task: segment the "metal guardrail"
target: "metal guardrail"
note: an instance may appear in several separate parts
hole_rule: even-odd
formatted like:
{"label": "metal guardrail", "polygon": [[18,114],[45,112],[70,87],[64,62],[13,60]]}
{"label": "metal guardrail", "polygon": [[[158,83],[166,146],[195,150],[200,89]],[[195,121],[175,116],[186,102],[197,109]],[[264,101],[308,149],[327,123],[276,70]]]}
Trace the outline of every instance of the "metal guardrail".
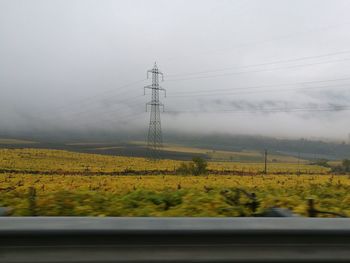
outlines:
{"label": "metal guardrail", "polygon": [[315,218],[117,218],[65,217],[2,217],[0,221],[0,262],[126,262],[350,262],[350,219],[340,218],[329,219]]}

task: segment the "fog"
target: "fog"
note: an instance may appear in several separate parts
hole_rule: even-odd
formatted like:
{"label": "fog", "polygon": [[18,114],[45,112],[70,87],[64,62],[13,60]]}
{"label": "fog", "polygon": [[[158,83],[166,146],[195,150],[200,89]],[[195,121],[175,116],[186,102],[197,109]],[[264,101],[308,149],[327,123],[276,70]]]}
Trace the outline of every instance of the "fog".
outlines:
{"label": "fog", "polygon": [[167,90],[167,97],[160,97],[166,108],[162,116],[162,127],[165,133],[180,133],[209,134],[214,133],[259,135],[298,138],[324,138],[344,140],[349,134],[350,100],[350,51],[349,18],[350,2],[337,0],[240,0],[230,1],[182,0],[112,1],[65,0],[38,1],[0,0],[0,132],[4,134],[46,133],[79,132],[83,134],[91,132],[115,133],[142,132],[147,130],[149,115],[145,110],[145,103],[150,100],[150,93],[144,94],[143,87],[151,83],[146,78],[146,71],[152,68],[155,61],[165,76],[161,86]]}

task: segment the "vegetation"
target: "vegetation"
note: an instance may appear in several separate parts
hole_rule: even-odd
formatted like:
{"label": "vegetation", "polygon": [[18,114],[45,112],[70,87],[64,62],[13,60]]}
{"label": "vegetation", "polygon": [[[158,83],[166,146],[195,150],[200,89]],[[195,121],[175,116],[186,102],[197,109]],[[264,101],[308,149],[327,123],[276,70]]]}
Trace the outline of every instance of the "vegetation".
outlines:
{"label": "vegetation", "polygon": [[[184,163],[172,160],[152,161],[142,158],[133,158],[74,153],[66,151],[30,149],[1,149],[0,154],[0,206],[10,208],[10,215],[79,216],[250,216],[262,213],[269,207],[277,207],[288,208],[304,216],[308,213],[307,200],[313,197],[317,209],[350,215],[350,177],[341,175],[337,176],[331,174],[331,169],[317,165],[277,163],[269,164],[268,175],[262,175],[263,164],[224,162],[207,162],[199,157]],[[174,175],[183,166],[190,167],[191,172],[184,175]],[[327,214],[320,214],[317,216],[335,216]],[[346,168],[348,163],[344,161],[342,165]],[[122,175],[125,171],[127,175]]]}
{"label": "vegetation", "polygon": [[181,163],[181,164],[177,170],[176,169],[177,174],[185,175],[190,174],[197,176],[198,175],[202,175],[207,174],[207,161],[202,158],[198,157],[194,157],[190,163]]}
{"label": "vegetation", "polygon": [[330,162],[326,159],[319,159],[317,160],[313,163],[312,164],[324,167],[329,168],[330,166],[328,162]]}
{"label": "vegetation", "polygon": [[[1,174],[0,179],[0,206],[11,208],[10,215],[77,216],[250,216],[259,213],[270,207],[288,208],[302,215],[307,215],[307,198],[315,198],[317,209],[350,215],[350,178],[346,176],[273,175],[237,176],[176,176],[172,175],[164,176],[83,176],[53,175]],[[255,212],[252,207],[250,198],[243,194],[237,197],[237,188],[251,194],[254,193],[259,203]],[[318,216],[329,216],[324,213]]]}
{"label": "vegetation", "polygon": [[336,165],[332,167],[331,171],[336,174],[346,174],[350,172],[350,160],[346,159],[344,159],[340,165]]}
{"label": "vegetation", "polygon": [[[143,158],[116,156],[93,154],[79,153],[60,150],[32,149],[0,149],[0,172],[19,172],[24,173],[43,174],[103,174],[107,173],[112,174],[121,174],[125,173],[132,174],[175,174],[176,169],[184,162],[173,160],[161,160],[156,162]],[[208,172],[212,174],[261,174],[264,169],[264,163],[226,162],[210,162],[206,164]],[[276,174],[312,174],[329,174],[330,168],[304,163],[269,163],[268,166],[269,173]]]}

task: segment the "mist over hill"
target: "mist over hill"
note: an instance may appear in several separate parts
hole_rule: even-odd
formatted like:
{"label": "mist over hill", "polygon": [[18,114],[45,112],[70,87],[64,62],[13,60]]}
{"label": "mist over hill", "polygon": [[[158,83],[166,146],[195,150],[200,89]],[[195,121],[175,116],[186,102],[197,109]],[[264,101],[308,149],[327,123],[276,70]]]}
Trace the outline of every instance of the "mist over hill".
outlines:
{"label": "mist over hill", "polygon": [[271,152],[276,152],[289,155],[302,157],[308,159],[318,159],[322,158],[329,159],[342,159],[350,157],[350,145],[345,143],[330,142],[321,140],[315,140],[300,138],[302,139],[284,139],[260,136],[234,135],[212,134],[214,135],[194,136],[196,135],[189,136],[177,135],[169,136],[169,141],[177,143],[220,150],[233,150],[237,151],[246,150],[255,150],[262,151],[266,149]]}
{"label": "mist over hill", "polygon": [[[262,151],[265,149],[272,153],[278,153],[287,155],[298,156],[305,159],[319,159],[323,158],[332,160],[350,158],[350,145],[343,142],[335,142],[323,140],[315,140],[302,138],[298,139],[278,138],[255,135],[234,135],[217,133],[208,135],[189,133],[166,133],[164,136],[164,143],[182,145],[213,150],[238,151],[248,150],[257,151]],[[65,149],[68,144],[75,143],[99,143],[105,145],[118,145],[123,144],[126,148],[130,147],[131,154],[133,150],[130,143],[135,141],[142,142],[146,142],[146,131],[137,131],[125,133],[119,133],[91,131],[83,133],[77,132],[62,132],[57,133],[37,132],[29,133],[27,132],[7,133],[3,131],[0,135],[1,138],[12,138],[38,142],[37,146],[31,145],[27,145],[28,147],[53,148]],[[20,147],[17,145],[0,144],[1,148],[10,147]]]}

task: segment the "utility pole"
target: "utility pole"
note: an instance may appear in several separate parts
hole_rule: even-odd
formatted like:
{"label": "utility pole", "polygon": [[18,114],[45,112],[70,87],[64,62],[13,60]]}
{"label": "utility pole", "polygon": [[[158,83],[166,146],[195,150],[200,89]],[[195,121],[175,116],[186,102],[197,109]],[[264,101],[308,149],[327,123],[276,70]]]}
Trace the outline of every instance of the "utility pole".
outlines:
{"label": "utility pole", "polygon": [[158,159],[160,154],[160,149],[163,145],[163,140],[162,135],[160,113],[160,107],[163,107],[164,112],[164,106],[159,100],[159,91],[164,91],[166,96],[166,90],[162,88],[159,84],[159,75],[163,76],[161,77],[164,82],[163,73],[159,71],[156,62],[153,68],[147,71],[147,78],[149,78],[149,74],[152,73],[152,84],[144,87],[144,96],[146,93],[146,89],[152,89],[152,94],[151,101],[146,104],[146,113],[148,110],[148,106],[152,107],[150,113],[150,118],[147,142],[150,149],[150,157],[153,159]]}
{"label": "utility pole", "polygon": [[264,151],[264,174],[267,175],[267,157],[268,153],[266,148]]}
{"label": "utility pole", "polygon": [[300,175],[300,151],[298,151],[298,163],[297,161],[298,168],[297,175]]}

